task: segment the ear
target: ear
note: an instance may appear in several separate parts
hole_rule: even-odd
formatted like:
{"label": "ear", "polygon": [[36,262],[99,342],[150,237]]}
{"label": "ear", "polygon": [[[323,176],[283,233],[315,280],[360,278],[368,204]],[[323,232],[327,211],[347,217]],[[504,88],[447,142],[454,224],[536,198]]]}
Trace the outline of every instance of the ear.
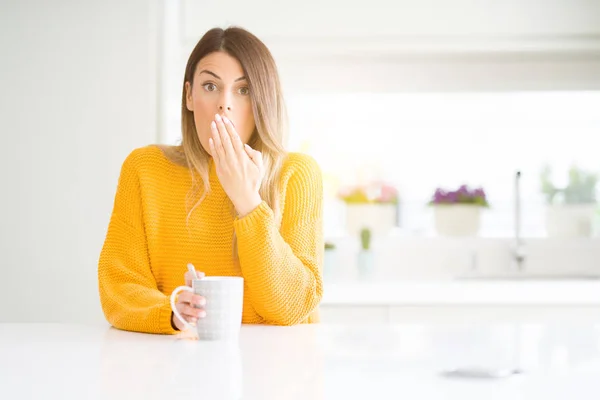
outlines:
{"label": "ear", "polygon": [[186,101],[186,106],[188,110],[193,112],[194,111],[193,107],[192,88],[192,87],[190,83],[186,81],[185,83]]}

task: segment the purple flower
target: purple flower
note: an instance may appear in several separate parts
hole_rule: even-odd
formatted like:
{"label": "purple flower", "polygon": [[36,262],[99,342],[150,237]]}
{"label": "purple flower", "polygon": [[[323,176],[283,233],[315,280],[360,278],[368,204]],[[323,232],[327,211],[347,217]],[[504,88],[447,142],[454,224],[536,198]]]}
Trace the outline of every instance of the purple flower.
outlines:
{"label": "purple flower", "polygon": [[451,191],[449,193],[448,191],[446,198],[448,202],[453,203],[457,203],[459,199],[460,195],[460,192],[456,191],[455,192]]}
{"label": "purple flower", "polygon": [[476,204],[487,208],[488,204],[484,190],[480,187],[476,189],[471,189],[466,185],[462,185],[455,191],[449,191],[442,188],[437,188],[429,204]]}
{"label": "purple flower", "polygon": [[434,194],[434,202],[438,203],[444,201],[446,195],[444,191],[442,189],[438,188]]}

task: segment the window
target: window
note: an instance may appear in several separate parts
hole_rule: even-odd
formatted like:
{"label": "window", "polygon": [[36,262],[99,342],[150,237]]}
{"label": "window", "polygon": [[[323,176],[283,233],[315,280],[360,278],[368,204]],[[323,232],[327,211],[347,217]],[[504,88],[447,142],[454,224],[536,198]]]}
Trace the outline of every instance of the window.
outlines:
{"label": "window", "polygon": [[566,181],[568,167],[573,164],[596,171],[600,169],[600,92],[512,92],[478,93],[397,93],[292,95],[287,97],[290,119],[290,150],[307,152],[315,157],[323,168],[328,198],[326,213],[326,234],[333,235],[341,233],[343,228],[341,205],[334,199],[339,186],[371,179],[384,180],[396,185],[400,192],[400,226],[408,234],[428,235],[433,233],[432,215],[426,204],[437,186],[456,189],[462,183],[484,187],[492,207],[483,214],[481,235],[486,236],[511,236],[513,231],[514,178],[517,170],[521,171],[522,213],[522,233],[527,236],[541,236],[545,235],[544,218],[544,199],[540,191],[540,170],[546,162],[553,167],[557,184]]}

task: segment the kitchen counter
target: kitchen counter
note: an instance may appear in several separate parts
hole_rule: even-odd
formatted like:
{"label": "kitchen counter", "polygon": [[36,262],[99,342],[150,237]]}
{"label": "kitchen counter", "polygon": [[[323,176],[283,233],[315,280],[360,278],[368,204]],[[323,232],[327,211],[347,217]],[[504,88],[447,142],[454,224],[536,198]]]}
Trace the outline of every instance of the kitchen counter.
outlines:
{"label": "kitchen counter", "polygon": [[[416,398],[431,399],[597,399],[600,395],[600,325],[588,319],[576,323],[530,324],[487,323],[483,325],[415,324],[393,325],[309,325],[289,327],[243,325],[239,341],[233,345],[199,341],[189,332],[175,336],[155,335],[119,331],[104,325],[40,324],[0,324],[0,385],[3,397],[13,399],[155,399],[178,398],[269,400]],[[502,379],[451,378],[443,375],[444,371],[466,366],[517,369],[523,373]]]}
{"label": "kitchen counter", "polygon": [[600,306],[600,280],[498,280],[449,280],[445,281],[350,282],[325,283],[322,305],[425,305],[527,305],[538,306],[547,305],[584,306]]}

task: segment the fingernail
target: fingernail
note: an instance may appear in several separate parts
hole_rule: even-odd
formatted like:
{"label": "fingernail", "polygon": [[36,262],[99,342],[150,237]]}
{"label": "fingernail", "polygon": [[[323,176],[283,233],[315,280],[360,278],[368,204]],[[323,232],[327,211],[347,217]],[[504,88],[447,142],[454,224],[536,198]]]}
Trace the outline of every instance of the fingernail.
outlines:
{"label": "fingernail", "polygon": [[206,304],[206,300],[203,298],[197,303],[200,305],[204,306]]}
{"label": "fingernail", "polygon": [[204,318],[206,316],[206,312],[204,311],[200,311],[198,315],[200,319],[201,318]]}
{"label": "fingernail", "polygon": [[222,120],[221,116],[218,114],[216,114],[215,117],[216,120],[218,121]]}
{"label": "fingernail", "polygon": [[223,121],[228,124],[229,124],[231,123],[229,119],[227,117],[223,117]]}
{"label": "fingernail", "polygon": [[213,121],[211,123],[211,128],[216,129],[216,123],[217,122]]}

